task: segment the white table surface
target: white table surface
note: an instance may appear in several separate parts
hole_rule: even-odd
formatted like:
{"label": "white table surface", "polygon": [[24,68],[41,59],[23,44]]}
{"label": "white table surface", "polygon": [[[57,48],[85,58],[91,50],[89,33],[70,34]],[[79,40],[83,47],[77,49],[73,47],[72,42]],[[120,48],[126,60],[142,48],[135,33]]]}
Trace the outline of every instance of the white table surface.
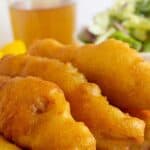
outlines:
{"label": "white table surface", "polygon": [[[76,0],[78,5],[78,12],[77,16],[78,20],[77,20],[78,22],[77,29],[80,30],[80,28],[89,23],[92,19],[92,18],[97,12],[105,10],[108,7],[112,4],[114,0]],[[7,1],[9,0],[0,0],[0,46],[4,45],[4,44],[9,42],[13,40],[13,38],[11,30],[10,20],[8,10]]]}

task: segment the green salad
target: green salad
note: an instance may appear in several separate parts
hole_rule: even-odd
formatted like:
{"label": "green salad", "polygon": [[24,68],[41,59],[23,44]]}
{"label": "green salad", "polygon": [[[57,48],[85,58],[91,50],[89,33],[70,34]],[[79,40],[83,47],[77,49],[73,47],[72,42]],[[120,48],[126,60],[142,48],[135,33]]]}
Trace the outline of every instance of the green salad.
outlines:
{"label": "green salad", "polygon": [[109,38],[114,38],[129,43],[129,45],[133,48],[137,49],[137,51],[144,52],[150,52],[150,0],[117,0],[113,7],[105,12],[100,13],[95,16],[93,21],[91,25],[87,28],[82,31],[79,36],[80,40],[85,43],[100,43]]}

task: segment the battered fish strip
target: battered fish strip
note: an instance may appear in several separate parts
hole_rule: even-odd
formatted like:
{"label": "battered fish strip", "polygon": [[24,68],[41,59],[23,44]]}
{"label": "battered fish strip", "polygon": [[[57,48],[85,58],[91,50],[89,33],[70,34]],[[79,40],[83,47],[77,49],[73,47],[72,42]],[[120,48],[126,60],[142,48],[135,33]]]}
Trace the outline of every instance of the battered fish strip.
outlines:
{"label": "battered fish strip", "polygon": [[95,84],[90,83],[85,79],[83,75],[78,72],[71,64],[65,64],[57,60],[25,55],[22,56],[10,56],[3,58],[0,62],[0,74],[5,75],[9,75],[13,77],[18,75],[22,76],[26,76],[30,75],[32,76],[36,76],[48,81],[52,81],[59,85],[62,89],[64,91],[65,95],[69,102],[71,107],[71,111],[74,118],[79,121],[83,121],[87,125],[94,135],[97,141],[97,147],[101,149],[116,150],[122,150],[127,148],[132,142],[136,143],[144,141],[144,129],[145,125],[143,121],[123,113],[118,109],[110,105],[107,101],[106,97],[102,96],[99,87]]}
{"label": "battered fish strip", "polygon": [[126,110],[126,112],[128,112],[132,115],[145,121],[146,125],[145,132],[145,140],[143,144],[138,146],[137,145],[133,145],[131,149],[134,150],[149,150],[150,148],[150,111],[148,110],[140,110],[136,109],[138,110]]}
{"label": "battered fish strip", "polygon": [[13,144],[12,144],[5,139],[1,136],[0,137],[0,150],[22,150],[16,146]]}
{"label": "battered fish strip", "polygon": [[81,123],[77,123],[71,116],[68,102],[65,99],[63,93],[60,88],[54,84],[40,79],[31,77],[23,78],[16,77],[18,78],[9,79],[4,77],[0,77],[0,132],[8,139],[12,141],[21,147],[25,149],[36,150],[96,150],[96,145],[95,140],[89,130],[85,125]]}
{"label": "battered fish strip", "polygon": [[109,101],[116,106],[121,108],[134,109],[140,108],[138,109],[150,109],[150,63],[144,61],[142,57],[134,50],[129,47],[128,44],[123,43],[123,42],[112,39],[110,39],[101,44],[97,45],[92,44],[83,46],[65,46],[53,40],[43,40],[38,42],[33,45],[30,51],[30,54],[40,56],[51,58],[57,58],[65,62],[70,62],[74,65],[83,73],[84,73],[88,80],[97,83],[101,87],[103,94],[107,96]]}

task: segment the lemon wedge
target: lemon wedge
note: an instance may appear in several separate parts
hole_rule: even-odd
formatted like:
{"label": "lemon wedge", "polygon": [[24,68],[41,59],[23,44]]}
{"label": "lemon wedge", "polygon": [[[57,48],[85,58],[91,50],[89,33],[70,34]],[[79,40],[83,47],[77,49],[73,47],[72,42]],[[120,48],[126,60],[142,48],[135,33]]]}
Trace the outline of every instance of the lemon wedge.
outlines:
{"label": "lemon wedge", "polygon": [[0,58],[1,58],[7,55],[17,55],[26,53],[27,49],[24,42],[23,42],[19,40],[15,41],[6,45],[1,49],[0,50]]}

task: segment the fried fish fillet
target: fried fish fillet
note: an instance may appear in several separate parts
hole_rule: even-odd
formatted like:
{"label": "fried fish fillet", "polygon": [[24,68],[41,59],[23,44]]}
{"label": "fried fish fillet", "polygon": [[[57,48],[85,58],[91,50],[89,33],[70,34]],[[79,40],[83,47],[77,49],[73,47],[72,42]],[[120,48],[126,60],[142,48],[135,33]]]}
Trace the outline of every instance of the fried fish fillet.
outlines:
{"label": "fried fish fillet", "polygon": [[12,144],[5,139],[1,136],[0,137],[0,150],[22,150],[16,146],[13,144]]}
{"label": "fried fish fillet", "polygon": [[78,46],[65,46],[53,40],[44,40],[37,42],[31,47],[30,54],[40,56],[51,58],[57,58],[65,62],[69,61],[79,69],[82,73],[84,73],[88,80],[97,83],[101,87],[103,94],[107,96],[109,101],[116,106],[121,108],[134,109],[140,108],[138,109],[150,109],[150,63],[144,61],[142,57],[134,50],[129,47],[128,44],[112,39],[110,39],[98,45],[90,44],[92,45]]}
{"label": "fried fish fillet", "polygon": [[125,114],[118,109],[110,105],[107,100],[106,97],[102,96],[99,87],[95,84],[89,83],[82,74],[79,73],[76,68],[75,68],[70,64],[65,64],[57,60],[38,57],[25,55],[21,55],[19,56],[10,56],[3,58],[0,62],[0,74],[5,75],[9,75],[13,77],[18,75],[22,76],[26,76],[30,75],[32,76],[36,76],[48,81],[52,81],[56,83],[61,87],[64,92],[66,97],[69,102],[71,107],[71,111],[74,118],[79,121],[83,121],[87,125],[94,135],[96,139],[97,143],[97,147],[103,150],[105,149],[108,150],[123,150],[128,147],[130,143],[134,142],[141,143],[144,139],[144,131],[145,123],[139,119],[131,117],[127,114]]}
{"label": "fried fish fillet", "polygon": [[138,146],[137,145],[133,145],[132,148],[132,150],[149,150],[150,148],[150,111],[148,110],[140,110],[136,109],[138,110],[125,110],[134,116],[139,118],[145,121],[146,125],[145,132],[145,140],[143,144]]}
{"label": "fried fish fillet", "polygon": [[87,127],[84,124],[76,122],[71,116],[68,102],[65,100],[64,95],[60,88],[53,83],[36,78],[31,77],[21,78],[20,77],[7,79],[0,77],[0,132],[8,139],[12,141],[16,144],[25,149],[36,150],[96,150],[96,143],[94,138]]}

